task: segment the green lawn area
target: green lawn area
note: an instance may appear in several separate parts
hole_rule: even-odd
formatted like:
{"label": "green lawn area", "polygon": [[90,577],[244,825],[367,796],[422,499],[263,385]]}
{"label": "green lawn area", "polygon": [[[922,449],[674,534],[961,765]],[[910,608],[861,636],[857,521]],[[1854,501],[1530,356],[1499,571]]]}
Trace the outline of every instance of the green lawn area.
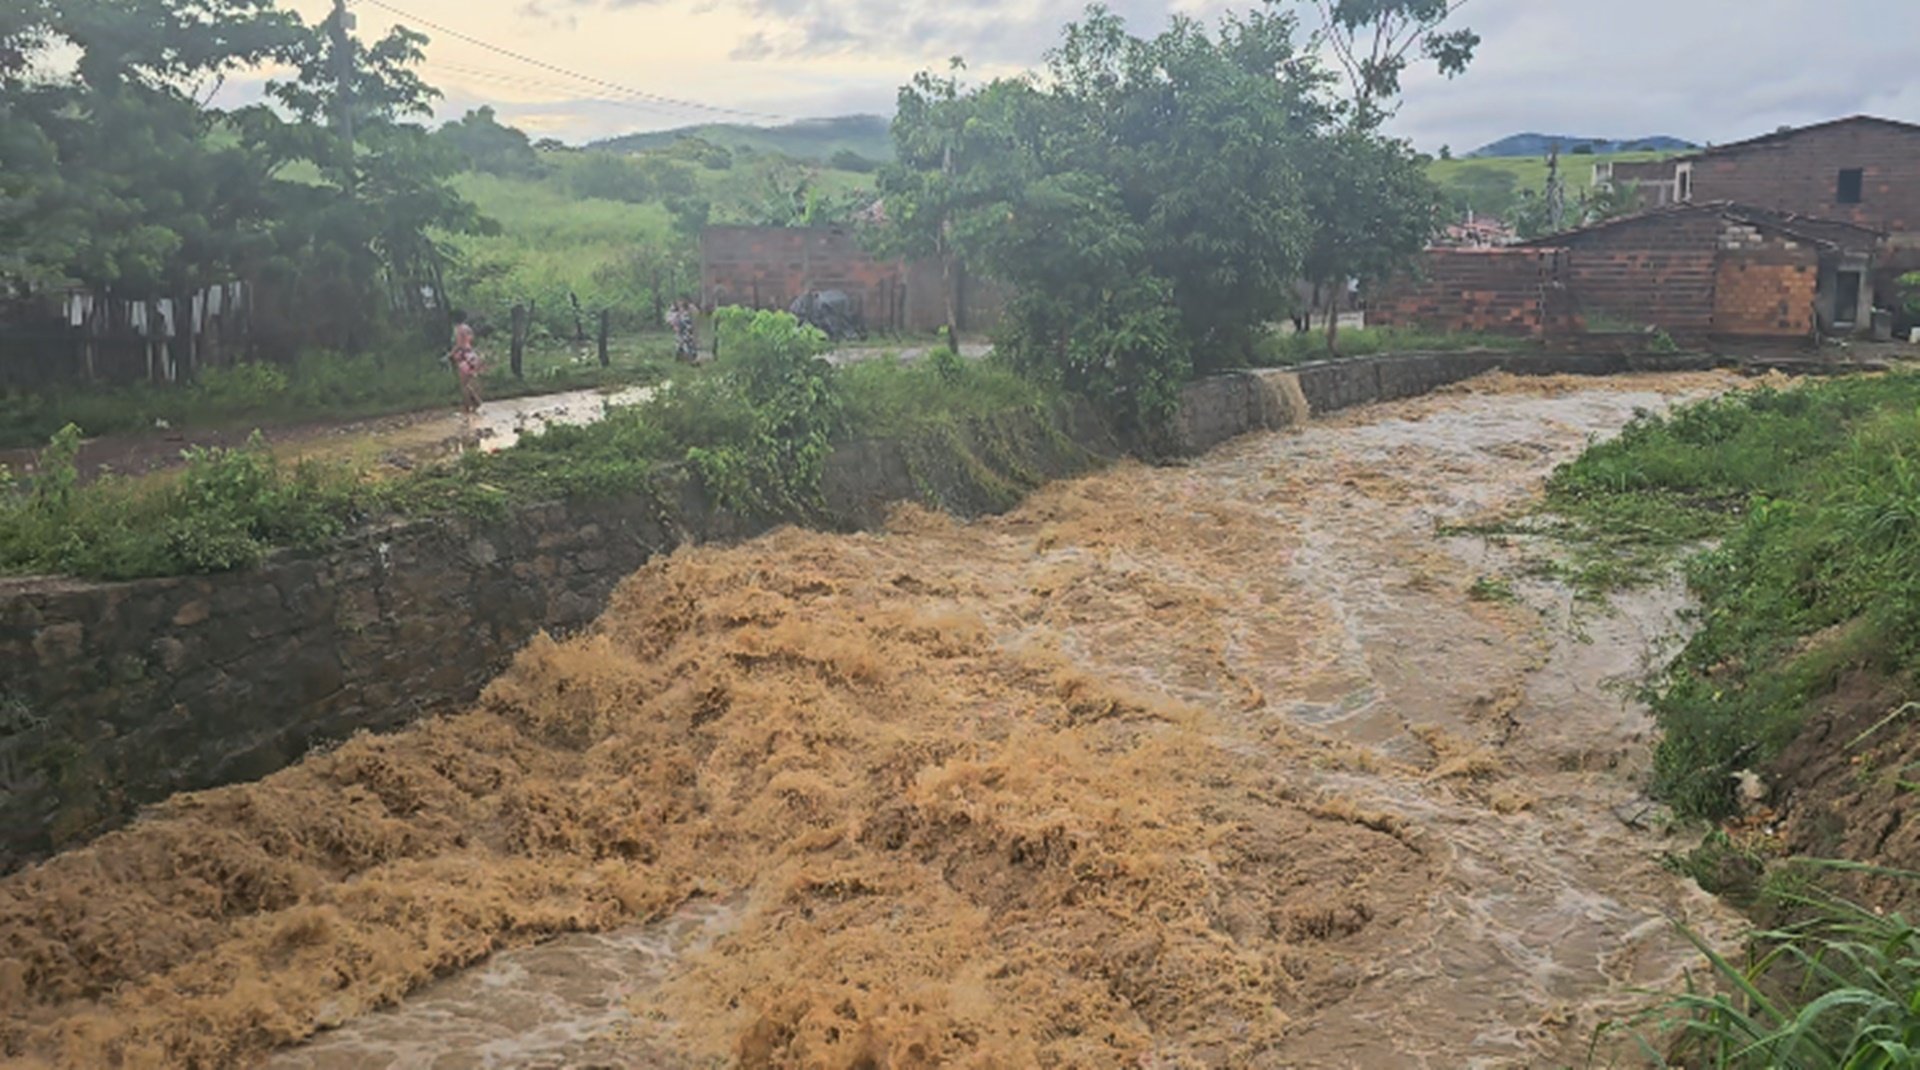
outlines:
{"label": "green lawn area", "polygon": [[[1461,211],[1470,206],[1478,213],[1506,218],[1523,190],[1542,191],[1545,185],[1548,171],[1546,158],[1535,156],[1434,160],[1428,166],[1428,174],[1446,191],[1455,210]],[[1576,197],[1592,188],[1594,164],[1608,162],[1638,162],[1664,158],[1675,154],[1655,152],[1633,152],[1605,155],[1581,155],[1563,154],[1560,159],[1561,173],[1568,197]]]}

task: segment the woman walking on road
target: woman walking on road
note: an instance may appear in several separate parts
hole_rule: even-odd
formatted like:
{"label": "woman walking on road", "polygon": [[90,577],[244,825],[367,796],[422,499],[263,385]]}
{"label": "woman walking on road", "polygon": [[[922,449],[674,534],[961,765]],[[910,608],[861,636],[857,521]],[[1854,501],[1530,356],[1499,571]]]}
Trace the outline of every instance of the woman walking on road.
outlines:
{"label": "woman walking on road", "polygon": [[485,365],[474,347],[474,332],[469,325],[462,323],[456,326],[454,334],[454,345],[447,357],[449,363],[459,376],[461,391],[461,410],[466,415],[477,414],[481,406],[480,377]]}

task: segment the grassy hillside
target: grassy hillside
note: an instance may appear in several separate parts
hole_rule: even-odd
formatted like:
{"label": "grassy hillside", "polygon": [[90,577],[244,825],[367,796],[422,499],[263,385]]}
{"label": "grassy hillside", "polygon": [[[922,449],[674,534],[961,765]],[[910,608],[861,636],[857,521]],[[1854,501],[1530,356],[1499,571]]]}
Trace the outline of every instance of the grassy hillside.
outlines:
{"label": "grassy hillside", "polygon": [[[1507,217],[1523,190],[1541,191],[1545,186],[1548,167],[1544,157],[1495,157],[1431,161],[1428,174],[1447,191],[1456,211],[1470,206],[1479,214]],[[1671,153],[1634,152],[1609,155],[1562,155],[1560,160],[1561,173],[1569,199],[1591,189],[1594,164],[1606,162],[1635,162],[1664,158]]]}
{"label": "grassy hillside", "polygon": [[593,143],[590,148],[629,153],[664,147],[683,137],[695,136],[735,150],[745,149],[757,153],[777,153],[803,160],[826,162],[837,152],[848,151],[875,161],[892,158],[888,119],[880,116],[858,115],[821,119],[808,119],[782,126],[761,127],[742,124],[707,124],[664,131],[625,135]]}
{"label": "grassy hillside", "polygon": [[[457,177],[454,186],[498,226],[498,234],[442,236],[455,258],[447,280],[455,303],[476,319],[504,326],[513,303],[531,302],[536,332],[570,338],[574,322],[569,295],[577,295],[590,324],[600,308],[610,309],[616,332],[655,328],[655,300],[698,291],[696,233],[676,221],[669,200],[704,202],[711,223],[758,222],[770,202],[778,202],[800,182],[818,195],[837,199],[873,186],[873,175],[805,165],[776,154],[758,154],[720,170],[678,165],[675,172],[692,185],[678,193],[651,191],[645,182],[601,196],[582,195],[578,170],[606,161],[602,153],[561,152],[544,156],[544,173],[536,177],[510,177],[470,173]],[[643,161],[621,161],[638,172]]]}

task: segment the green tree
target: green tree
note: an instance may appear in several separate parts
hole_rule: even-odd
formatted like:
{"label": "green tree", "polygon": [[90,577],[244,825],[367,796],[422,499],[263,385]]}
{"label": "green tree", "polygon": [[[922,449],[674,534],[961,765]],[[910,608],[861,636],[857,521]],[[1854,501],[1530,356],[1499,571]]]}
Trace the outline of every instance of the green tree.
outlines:
{"label": "green tree", "polygon": [[1331,119],[1320,71],[1294,47],[1292,16],[1264,9],[1225,19],[1216,34],[1183,17],[1150,40],[1131,36],[1116,15],[1094,6],[1083,21],[1067,27],[1041,81],[1000,80],[963,94],[954,75],[923,75],[902,90],[893,131],[897,160],[881,172],[888,221],[882,247],[910,255],[948,254],[1010,285],[1015,292],[997,349],[1020,368],[1097,397],[1144,428],[1158,426],[1190,372],[1245,360],[1256,337],[1284,311],[1309,236],[1298,167],[1317,131]]}
{"label": "green tree", "polygon": [[[288,337],[337,344],[367,335],[385,308],[419,303],[420,283],[438,279],[438,257],[429,230],[472,228],[478,217],[444,182],[457,160],[433,149],[417,122],[434,95],[413,72],[423,38],[402,30],[351,55],[355,153],[336,132],[334,23],[307,26],[268,0],[34,0],[0,15],[0,270],[15,287],[74,281],[134,298],[184,295],[203,285],[239,276],[298,286],[300,305],[336,315],[331,338]],[[293,69],[295,77],[268,86],[273,102],[223,113],[202,103],[225,74],[270,62]],[[286,180],[279,172],[298,160],[320,166],[323,183]]]}
{"label": "green tree", "polygon": [[1450,77],[1464,72],[1481,40],[1471,29],[1444,29],[1446,22],[1465,0],[1313,0],[1323,20],[1317,38],[1336,59],[1348,79],[1352,101],[1361,112],[1378,112],[1399,95],[1402,76],[1416,54],[1432,60],[1441,72]]}
{"label": "green tree", "polygon": [[499,123],[493,107],[484,106],[467,112],[460,120],[444,123],[434,135],[434,139],[459,155],[471,171],[508,176],[526,176],[538,174],[542,169],[540,158],[524,131]]}
{"label": "green tree", "polygon": [[1444,197],[1408,143],[1381,137],[1369,128],[1353,124],[1322,137],[1304,169],[1308,212],[1313,222],[1310,241],[1302,262],[1302,277],[1328,296],[1327,343],[1330,353],[1337,350],[1338,326],[1337,303],[1351,279],[1366,287],[1407,268],[1438,230]]}
{"label": "green tree", "polygon": [[[297,294],[301,307],[327,309],[328,319],[307,324],[304,342],[354,350],[385,326],[385,311],[420,312],[422,289],[440,290],[446,259],[434,233],[489,230],[475,208],[447,184],[462,162],[450,148],[436,142],[421,123],[439,94],[415,73],[427,38],[400,25],[368,46],[351,41],[346,102],[340,101],[334,43],[340,38],[335,15],[301,33],[288,55],[297,77],[268,83],[268,92],[280,110],[257,104],[234,115],[245,142],[276,170],[298,160],[319,165],[323,185],[279,181],[273,190],[276,207],[273,254],[260,273],[281,294]],[[353,136],[350,143],[333,121],[345,108],[351,111]],[[299,320],[298,309],[288,308],[288,320]]]}

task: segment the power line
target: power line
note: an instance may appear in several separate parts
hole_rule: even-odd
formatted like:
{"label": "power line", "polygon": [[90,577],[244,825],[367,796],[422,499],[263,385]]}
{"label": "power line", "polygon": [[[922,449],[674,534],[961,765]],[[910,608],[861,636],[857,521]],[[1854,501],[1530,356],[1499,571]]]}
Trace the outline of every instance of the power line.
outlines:
{"label": "power line", "polygon": [[583,93],[581,87],[558,82],[532,79],[510,73],[434,61],[428,61],[421,64],[423,70],[467,78],[472,78],[506,87],[572,94],[576,99],[593,103],[625,108],[656,115],[676,115],[681,114],[672,109],[650,102],[613,96]]}
{"label": "power line", "polygon": [[617,91],[629,97],[663,105],[750,118],[791,121],[790,116],[738,109],[660,95],[585,74],[499,46],[445,26],[408,13],[381,0],[357,0],[446,35],[521,62],[603,88]]}

